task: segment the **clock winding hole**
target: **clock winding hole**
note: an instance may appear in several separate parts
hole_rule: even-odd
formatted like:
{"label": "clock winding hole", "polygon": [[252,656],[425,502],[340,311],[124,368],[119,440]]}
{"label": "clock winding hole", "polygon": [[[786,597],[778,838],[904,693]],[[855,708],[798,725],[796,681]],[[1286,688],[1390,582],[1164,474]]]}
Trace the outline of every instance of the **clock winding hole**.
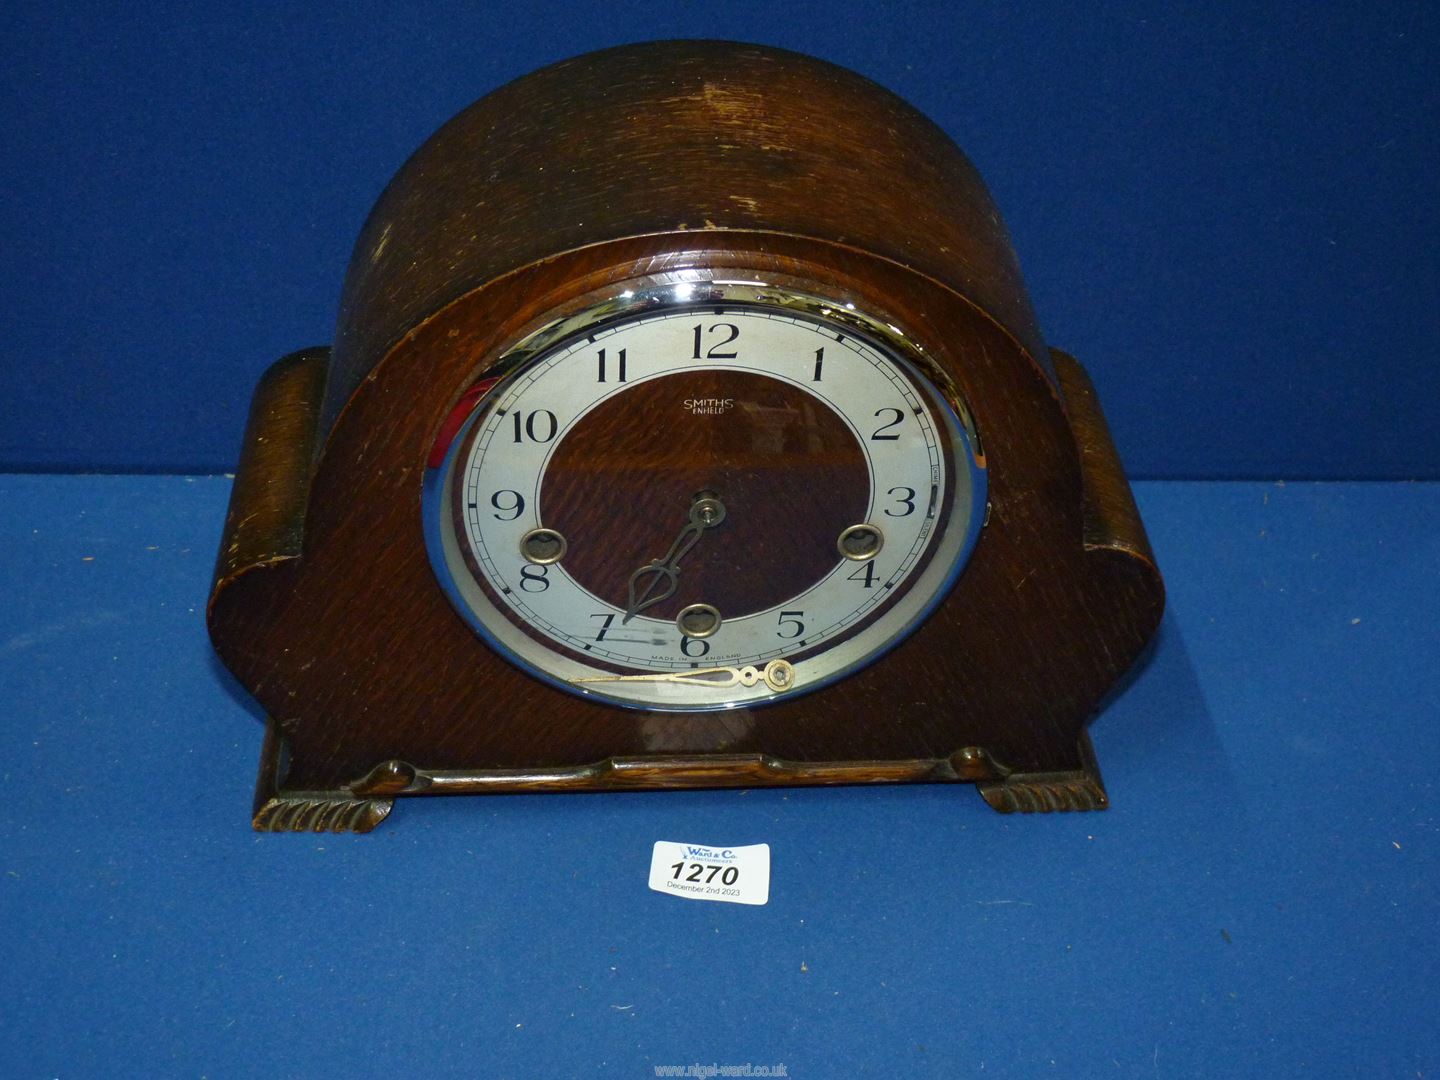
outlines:
{"label": "clock winding hole", "polygon": [[706,638],[716,633],[721,626],[722,618],[720,611],[712,605],[704,603],[695,603],[682,609],[676,619],[676,626],[683,635],[692,638]]}
{"label": "clock winding hole", "polygon": [[522,555],[527,562],[538,565],[549,565],[557,563],[563,558],[568,549],[568,544],[564,536],[556,530],[542,527],[530,530],[521,537],[520,548]]}
{"label": "clock winding hole", "polygon": [[879,554],[884,545],[884,533],[878,526],[866,523],[849,526],[841,532],[836,543],[837,550],[845,559],[858,562],[869,561]]}

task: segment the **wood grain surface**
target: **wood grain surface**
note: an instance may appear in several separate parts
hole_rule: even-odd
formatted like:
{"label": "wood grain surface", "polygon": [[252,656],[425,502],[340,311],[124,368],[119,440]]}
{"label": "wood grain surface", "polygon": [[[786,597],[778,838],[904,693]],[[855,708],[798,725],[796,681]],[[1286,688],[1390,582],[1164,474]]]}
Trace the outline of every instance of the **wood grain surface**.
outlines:
{"label": "wood grain surface", "polygon": [[[694,495],[713,490],[726,508],[726,519],[702,538],[703,557],[689,558],[672,597],[648,609],[647,615],[671,620],[686,605],[724,598],[727,619],[771,608],[809,587],[835,566],[835,542],[843,528],[864,520],[869,500],[869,474],[864,453],[845,421],[808,392],[780,380],[744,372],[716,370],[673,375],[646,381],[590,411],[563,436],[547,469],[540,502],[544,523],[573,539],[565,558],[566,571],[593,594],[624,610],[631,573],[648,561],[662,559],[687,519]],[[677,405],[687,397],[730,399],[738,404],[724,417],[676,422]]]}
{"label": "wood grain surface", "polygon": [[667,246],[703,248],[715,231],[763,232],[823,239],[899,263],[959,288],[1022,340],[1041,366],[1049,363],[1002,219],[971,162],[935,124],[897,96],[853,72],[794,52],[725,42],[681,41],[626,46],[568,60],[521,78],[478,101],[446,124],[406,162],[382,196],[361,233],[346,277],[324,418],[327,427],[380,357],[416,324],[474,287],[554,254],[631,236],[681,232]]}
{"label": "wood grain surface", "polygon": [[[264,576],[224,562],[211,603],[211,632],[220,656],[275,720],[275,791],[408,793],[536,787],[658,786],[919,779],[984,780],[987,799],[1000,810],[1061,809],[1105,805],[1083,725],[1140,653],[1160,620],[1164,591],[1092,390],[1076,362],[1044,353],[1002,229],[973,169],[938,131],[892,96],[848,73],[773,50],[685,43],[619,50],[548,69],[463,112],[403,169],[366,226],[347,282],[340,334],[315,427],[326,439],[303,497],[240,476],[225,545],[259,515],[304,529],[301,557],[273,559],[252,544],[244,547]],[[527,331],[630,285],[684,274],[783,281],[855,306],[904,330],[969,407],[989,472],[988,521],[958,584],[929,620],[889,655],[832,688],[762,707],[699,716],[619,709],[554,691],[493,654],[450,607],[427,560],[419,498],[429,451],[458,401]],[[547,514],[582,533],[596,529],[579,508],[585,468],[619,469],[606,482],[641,486],[650,474],[624,455],[611,464],[576,461],[546,484]],[[796,480],[837,483],[854,464],[838,434],[822,459],[793,458]],[[249,437],[284,442],[300,460],[315,437],[277,426],[271,403]],[[684,447],[653,467],[666,477],[662,503],[691,484]],[[599,557],[580,570],[612,594],[627,563]],[[316,415],[312,382],[291,389],[297,411]],[[750,604],[767,602],[766,583],[757,581]]]}

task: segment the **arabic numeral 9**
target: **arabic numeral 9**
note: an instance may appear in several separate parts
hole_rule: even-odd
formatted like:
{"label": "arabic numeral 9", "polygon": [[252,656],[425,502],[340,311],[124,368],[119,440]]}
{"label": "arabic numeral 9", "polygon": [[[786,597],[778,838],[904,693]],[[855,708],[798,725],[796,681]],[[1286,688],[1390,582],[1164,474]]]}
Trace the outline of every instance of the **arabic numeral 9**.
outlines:
{"label": "arabic numeral 9", "polygon": [[519,492],[512,489],[503,489],[492,494],[490,501],[492,505],[498,512],[493,515],[497,520],[506,521],[516,520],[523,512],[525,508],[525,500]]}

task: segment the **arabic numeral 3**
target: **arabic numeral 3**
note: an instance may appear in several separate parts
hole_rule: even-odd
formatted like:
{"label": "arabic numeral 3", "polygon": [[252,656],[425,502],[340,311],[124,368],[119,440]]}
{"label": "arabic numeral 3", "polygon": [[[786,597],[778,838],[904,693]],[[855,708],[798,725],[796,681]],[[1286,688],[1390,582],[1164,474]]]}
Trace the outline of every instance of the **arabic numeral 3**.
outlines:
{"label": "arabic numeral 3", "polygon": [[903,517],[911,515],[915,510],[916,489],[904,486],[897,486],[889,489],[888,494],[896,499],[897,506],[904,506],[903,510],[898,510],[888,507],[884,512],[887,516],[896,517]]}

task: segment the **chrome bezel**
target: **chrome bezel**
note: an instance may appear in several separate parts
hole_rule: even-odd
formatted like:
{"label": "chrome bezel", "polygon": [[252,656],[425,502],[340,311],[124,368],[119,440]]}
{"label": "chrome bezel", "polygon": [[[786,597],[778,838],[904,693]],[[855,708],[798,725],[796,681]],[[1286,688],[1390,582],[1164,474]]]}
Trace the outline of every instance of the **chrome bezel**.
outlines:
{"label": "chrome bezel", "polygon": [[[951,591],[975,546],[987,512],[987,479],[985,459],[973,420],[949,374],[929,357],[922,345],[893,324],[868,314],[851,301],[823,297],[783,284],[700,276],[690,271],[618,286],[580,309],[543,323],[482,370],[484,379],[497,379],[455,434],[440,465],[426,468],[421,501],[427,549],[434,572],[450,603],[487,645],[525,672],[565,692],[630,709],[663,712],[698,713],[749,707],[799,696],[836,683],[880,659],[922,624]],[[963,527],[949,520],[930,543],[938,546],[907,592],[862,630],[818,654],[839,659],[834,669],[812,680],[804,679],[804,668],[815,656],[795,662],[789,688],[780,692],[767,685],[729,700],[661,701],[622,696],[617,683],[602,683],[609,691],[578,683],[584,673],[598,671],[523,633],[496,607],[466,568],[448,509],[457,455],[471,430],[523,371],[557,347],[600,327],[660,312],[719,305],[778,309],[816,321],[841,325],[901,367],[918,376],[922,392],[933,387],[939,420],[950,430],[956,496],[952,512],[961,508],[962,482],[969,495]],[[546,653],[554,662],[542,667],[535,657]],[[921,598],[919,604],[905,604],[909,596]]]}

